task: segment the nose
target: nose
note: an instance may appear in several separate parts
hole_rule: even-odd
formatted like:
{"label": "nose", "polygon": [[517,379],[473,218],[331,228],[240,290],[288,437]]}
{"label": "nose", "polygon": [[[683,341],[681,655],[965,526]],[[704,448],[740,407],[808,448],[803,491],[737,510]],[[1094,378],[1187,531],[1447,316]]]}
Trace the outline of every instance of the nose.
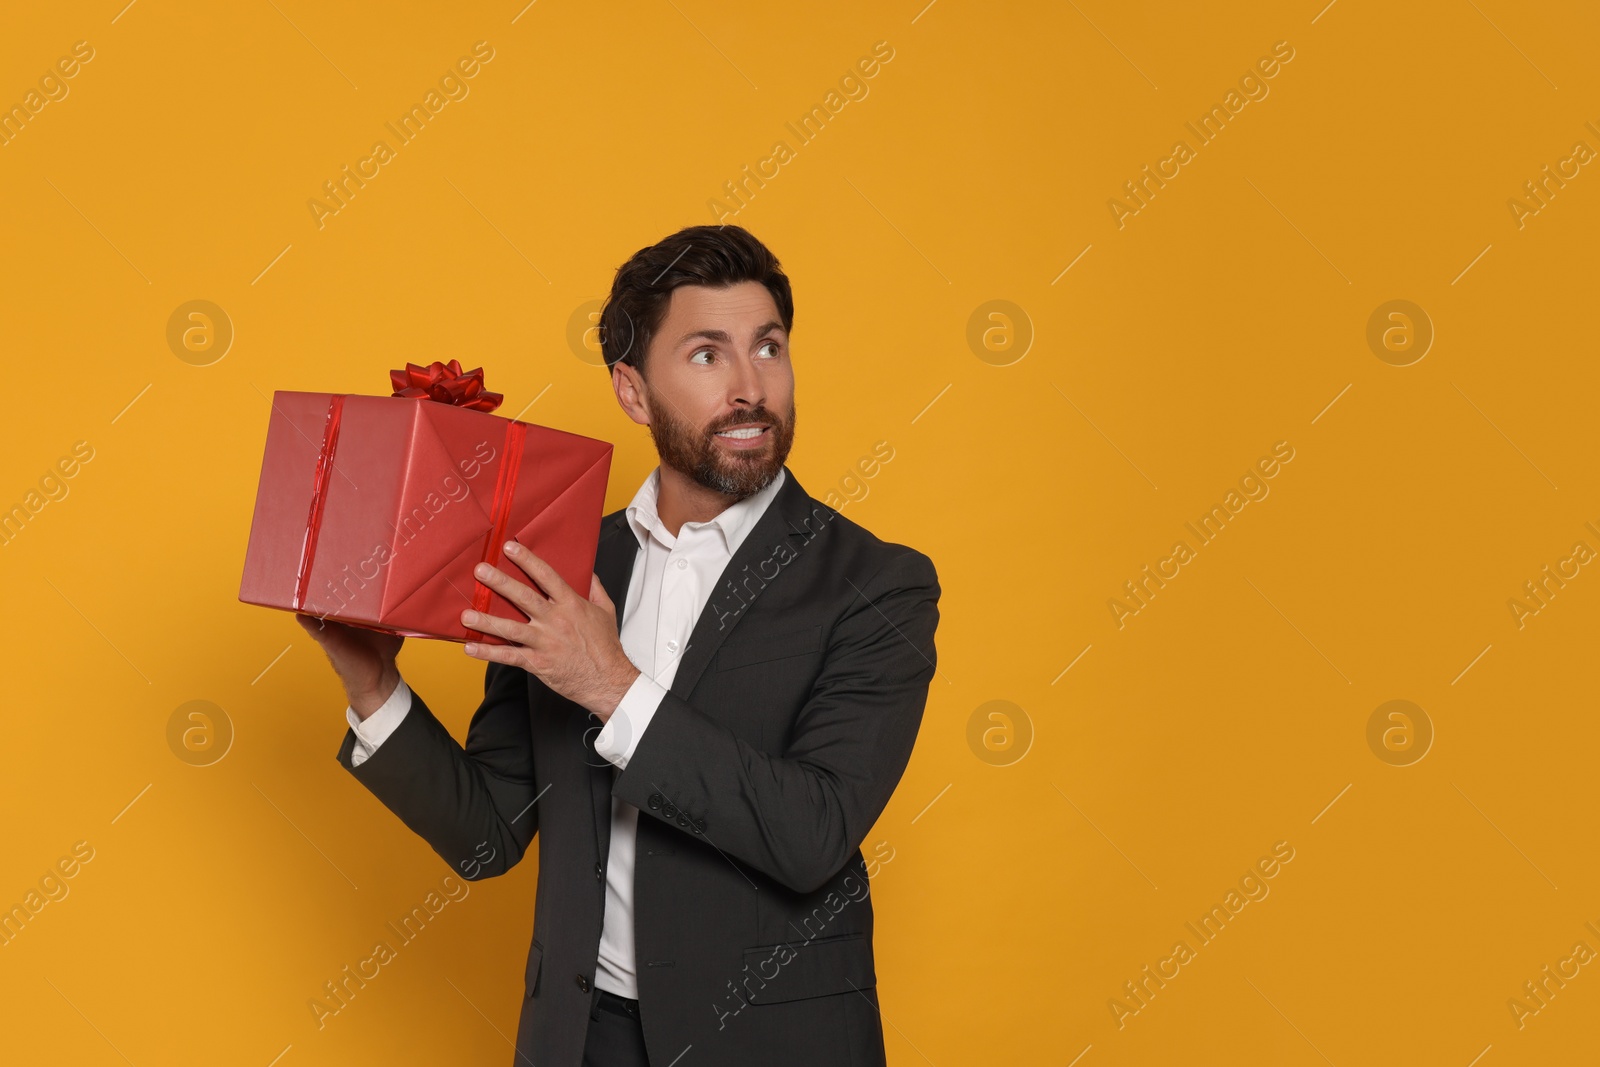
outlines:
{"label": "nose", "polygon": [[729,383],[729,402],[735,406],[762,407],[765,399],[765,384],[762,376],[757,369],[752,358],[747,357],[734,361],[734,371]]}

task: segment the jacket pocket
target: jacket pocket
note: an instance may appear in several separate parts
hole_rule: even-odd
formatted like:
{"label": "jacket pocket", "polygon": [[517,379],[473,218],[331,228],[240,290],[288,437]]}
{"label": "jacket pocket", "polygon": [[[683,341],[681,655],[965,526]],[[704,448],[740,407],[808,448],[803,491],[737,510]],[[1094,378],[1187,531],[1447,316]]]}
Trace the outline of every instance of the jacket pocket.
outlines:
{"label": "jacket pocket", "polygon": [[736,642],[731,640],[718,651],[715,662],[717,672],[818,652],[820,645],[821,626],[812,626],[774,635],[757,637]]}
{"label": "jacket pocket", "polygon": [[747,973],[756,976],[745,983],[751,1005],[762,1005],[855,991],[876,986],[872,946],[864,934],[854,933],[774,945],[748,947],[742,951]]}
{"label": "jacket pocket", "polygon": [[531,997],[537,994],[542,962],[543,949],[539,941],[535,939],[531,943],[525,971],[525,988],[526,996]]}

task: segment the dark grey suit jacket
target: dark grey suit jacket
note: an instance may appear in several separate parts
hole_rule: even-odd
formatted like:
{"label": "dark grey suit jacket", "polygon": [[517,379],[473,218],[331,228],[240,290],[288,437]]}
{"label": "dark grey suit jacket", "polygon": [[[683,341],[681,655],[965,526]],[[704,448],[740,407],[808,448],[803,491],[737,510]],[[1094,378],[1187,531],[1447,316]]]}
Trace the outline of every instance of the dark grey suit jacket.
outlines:
{"label": "dark grey suit jacket", "polygon": [[[580,1067],[603,917],[612,794],[639,808],[633,899],[641,1019],[652,1063],[662,1067],[883,1064],[884,1050],[876,990],[868,871],[860,847],[909,763],[933,675],[940,589],[932,561],[913,549],[881,540],[806,494],[792,473],[734,555],[693,628],[671,688],[620,775],[592,747],[601,721],[520,668],[488,664],[483,701],[471,719],[463,749],[417,694],[402,724],[359,768],[350,763],[355,734],[347,732],[337,759],[464,878],[498,876],[520,860],[537,834],[540,864],[515,1064]],[[640,545],[620,510],[603,518],[595,570],[620,613]]]}

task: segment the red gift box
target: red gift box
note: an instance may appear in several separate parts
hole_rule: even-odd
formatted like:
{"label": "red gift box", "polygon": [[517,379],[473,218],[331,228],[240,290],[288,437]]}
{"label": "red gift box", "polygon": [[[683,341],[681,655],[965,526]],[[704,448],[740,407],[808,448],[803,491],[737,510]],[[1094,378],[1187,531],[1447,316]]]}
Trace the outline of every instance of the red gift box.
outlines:
{"label": "red gift box", "polygon": [[283,391],[275,392],[239,598],[243,602],[288,610],[406,636],[505,644],[504,639],[465,628],[459,616],[467,608],[525,623],[528,615],[475,578],[474,567],[484,561],[531,585],[519,566],[503,559],[502,544],[513,538],[553,567],[580,596],[589,592],[613,447],[610,443],[489,414],[504,398],[483,389],[482,368],[463,373],[458,360],[390,371],[395,391],[390,397]]}

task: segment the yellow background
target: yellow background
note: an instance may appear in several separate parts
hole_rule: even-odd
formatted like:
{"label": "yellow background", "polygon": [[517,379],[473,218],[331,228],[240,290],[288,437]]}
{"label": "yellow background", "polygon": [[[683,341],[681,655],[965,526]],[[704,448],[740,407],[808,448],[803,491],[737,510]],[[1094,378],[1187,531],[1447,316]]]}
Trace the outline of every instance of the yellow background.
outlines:
{"label": "yellow background", "polygon": [[[859,486],[844,514],[935,559],[944,589],[936,676],[913,763],[868,842],[893,849],[875,878],[879,986],[891,1063],[1562,1064],[1591,1060],[1600,1025],[1600,968],[1590,962],[1520,1028],[1506,1003],[1581,942],[1600,951],[1594,693],[1600,578],[1591,562],[1520,629],[1507,602],[1600,527],[1595,457],[1594,253],[1600,182],[1587,166],[1520,228],[1507,202],[1581,140],[1600,150],[1594,11],[1577,3],[1115,5],[1110,3],[731,5],[692,0],[374,6],[283,0],[223,4],[19,5],[0,36],[0,102],[15,103],[80,39],[96,54],[0,154],[6,237],[0,315],[9,384],[0,506],[17,504],[78,440],[95,455],[0,553],[7,608],[0,904],[18,903],[78,840],[95,855],[0,955],[0,1061],[99,1064],[507,1063],[520,1000],[536,863],[473,887],[320,1031],[307,1002],[448,873],[441,861],[336,764],[345,701],[323,657],[288,615],[235,600],[273,389],[386,393],[388,368],[458,356],[527,419],[618,442],[608,508],[625,505],[655,458],[567,330],[630,253],[685,224],[718,221],[708,202],[785,138],[795,154],[734,218],[775,249],[795,283],[799,428],[791,467],[812,495]],[[495,51],[468,87],[321,229],[306,205],[481,39]],[[1124,627],[1106,606],[1280,440],[1296,457]],[[1295,58],[1122,229],[1106,206],[1282,40]],[[1108,1005],[1281,840],[1296,851],[1255,900],[1121,1028]],[[482,667],[451,644],[411,641],[400,663],[459,738],[481,694]],[[173,310],[198,298],[223,308],[237,333],[225,357],[204,367],[178,358],[165,339]],[[1367,345],[1368,317],[1394,298],[1422,307],[1437,335],[1419,363],[1394,367]],[[1395,767],[1367,744],[1368,718],[1395,698],[1418,704],[1436,734],[1424,759]],[[220,706],[235,734],[221,761],[193,767],[168,747],[167,722],[192,699]],[[895,54],[810,145],[786,131],[881,40]],[[992,299],[1019,307],[987,348],[967,342],[973,312]],[[1020,708],[999,731],[969,744],[972,716],[996,699]],[[847,478],[881,440],[895,457],[861,484]]]}

